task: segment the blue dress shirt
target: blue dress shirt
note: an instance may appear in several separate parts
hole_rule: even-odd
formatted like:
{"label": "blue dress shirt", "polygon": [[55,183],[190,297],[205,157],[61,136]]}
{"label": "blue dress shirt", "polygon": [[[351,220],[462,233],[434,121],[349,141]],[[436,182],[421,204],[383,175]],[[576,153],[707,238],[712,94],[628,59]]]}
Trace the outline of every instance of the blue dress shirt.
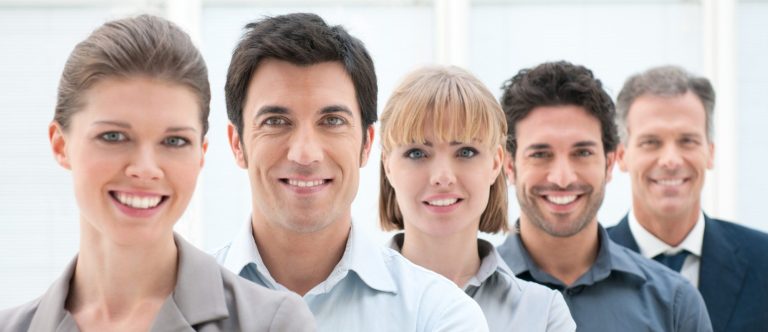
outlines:
{"label": "blue dress shirt", "polygon": [[[488,327],[480,307],[449,280],[433,272],[415,265],[393,250],[384,247],[367,238],[355,227],[351,227],[345,250],[341,259],[325,281],[317,285],[304,295],[304,299],[315,316],[319,331],[487,331]],[[268,288],[282,290],[288,290],[272,278],[260,256],[252,234],[250,220],[230,244],[219,250],[215,255],[222,265],[243,277]]]}
{"label": "blue dress shirt", "polygon": [[602,226],[598,225],[600,246],[596,260],[590,269],[569,287],[540,269],[533,261],[517,233],[511,234],[498,249],[502,257],[519,278],[539,283],[562,292],[580,331],[713,331],[705,305],[697,290],[686,280],[678,274],[661,265],[611,241]]}
{"label": "blue dress shirt", "polygon": [[[556,332],[575,331],[576,326],[560,293],[538,284],[518,279],[501,259],[491,243],[482,239],[478,239],[478,250],[481,260],[480,267],[464,288],[465,292],[479,304],[486,318],[490,331],[540,331]],[[400,252],[404,238],[403,232],[394,235],[389,243],[389,247]]]}

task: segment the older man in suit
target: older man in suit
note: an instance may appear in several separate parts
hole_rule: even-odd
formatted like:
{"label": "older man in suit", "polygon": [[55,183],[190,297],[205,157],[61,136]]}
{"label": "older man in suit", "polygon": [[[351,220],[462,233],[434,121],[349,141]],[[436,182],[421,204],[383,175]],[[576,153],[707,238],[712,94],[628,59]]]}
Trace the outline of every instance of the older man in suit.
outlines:
{"label": "older man in suit", "polygon": [[713,117],[715,94],[711,84],[706,78],[694,76],[679,67],[666,66],[652,69],[629,78],[620,92],[617,102],[617,121],[621,142],[617,151],[617,160],[621,169],[630,175],[632,187],[632,210],[615,226],[607,230],[614,241],[658,261],[679,272],[699,289],[704,299],[715,331],[765,331],[768,327],[768,235],[742,226],[708,217],[702,211],[700,198],[706,171],[713,167],[714,150],[713,137]]}

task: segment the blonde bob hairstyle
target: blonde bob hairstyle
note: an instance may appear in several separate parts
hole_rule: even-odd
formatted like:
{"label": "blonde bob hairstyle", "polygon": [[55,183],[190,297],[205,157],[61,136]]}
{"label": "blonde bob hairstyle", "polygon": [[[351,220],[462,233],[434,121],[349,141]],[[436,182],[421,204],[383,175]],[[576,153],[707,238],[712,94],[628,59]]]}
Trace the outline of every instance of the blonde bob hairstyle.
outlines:
{"label": "blonde bob hairstyle", "polygon": [[[474,76],[460,67],[424,67],[410,73],[395,90],[385,106],[381,116],[381,136],[383,157],[387,156],[394,147],[409,144],[426,142],[425,131],[429,128],[438,142],[464,142],[477,141],[491,149],[506,143],[507,126],[505,116],[500,106],[490,91]],[[507,190],[504,172],[500,171],[496,181],[491,185],[488,204],[480,218],[479,231],[493,233],[507,232]],[[387,231],[404,229],[403,217],[396,199],[396,193],[386,175],[382,157],[380,168],[379,220],[381,228]]]}

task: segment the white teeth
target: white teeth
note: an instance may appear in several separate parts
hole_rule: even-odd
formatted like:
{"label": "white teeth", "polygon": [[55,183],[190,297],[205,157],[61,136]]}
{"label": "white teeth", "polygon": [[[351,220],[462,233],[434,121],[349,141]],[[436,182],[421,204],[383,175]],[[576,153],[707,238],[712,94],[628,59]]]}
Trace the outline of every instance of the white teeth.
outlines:
{"label": "white teeth", "polygon": [[116,197],[119,202],[127,206],[138,209],[147,209],[156,207],[160,203],[162,196],[145,196],[143,197],[130,195],[125,193],[116,193]]}
{"label": "white teeth", "polygon": [[656,183],[663,186],[675,186],[679,185],[683,183],[683,179],[671,179],[667,180],[657,180]]}
{"label": "white teeth", "polygon": [[288,183],[293,186],[304,187],[312,187],[321,185],[325,183],[325,180],[304,181],[290,179],[289,178]]}
{"label": "white teeth", "polygon": [[577,197],[576,195],[561,196],[557,196],[547,195],[546,197],[548,201],[558,205],[565,205],[570,203],[574,201]]}
{"label": "white teeth", "polygon": [[447,206],[455,204],[458,200],[457,198],[452,198],[450,199],[442,199],[438,200],[428,201],[426,202],[430,205],[437,206]]}

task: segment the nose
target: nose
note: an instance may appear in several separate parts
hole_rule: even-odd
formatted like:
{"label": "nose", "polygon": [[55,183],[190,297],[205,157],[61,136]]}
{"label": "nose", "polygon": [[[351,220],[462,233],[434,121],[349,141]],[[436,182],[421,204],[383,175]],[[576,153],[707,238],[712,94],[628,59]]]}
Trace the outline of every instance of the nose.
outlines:
{"label": "nose", "polygon": [[287,158],[291,161],[301,165],[310,165],[316,162],[320,162],[323,158],[323,151],[317,136],[311,128],[297,128],[296,132],[292,135],[288,148],[288,153]]}
{"label": "nose", "polygon": [[452,186],[456,181],[455,172],[452,165],[449,160],[434,160],[431,166],[430,183],[435,186],[441,187],[445,187]]}
{"label": "nose", "polygon": [[164,173],[158,162],[156,153],[153,147],[139,147],[132,155],[129,164],[126,168],[126,175],[137,180],[157,180],[163,177]]}
{"label": "nose", "polygon": [[672,170],[676,169],[682,165],[682,158],[679,150],[676,146],[672,144],[668,144],[662,151],[661,155],[658,162],[660,166],[666,169]]}
{"label": "nose", "polygon": [[576,181],[577,177],[574,168],[571,164],[571,161],[567,158],[558,158],[554,163],[548,174],[547,179],[548,182],[558,185],[561,188],[565,188]]}

